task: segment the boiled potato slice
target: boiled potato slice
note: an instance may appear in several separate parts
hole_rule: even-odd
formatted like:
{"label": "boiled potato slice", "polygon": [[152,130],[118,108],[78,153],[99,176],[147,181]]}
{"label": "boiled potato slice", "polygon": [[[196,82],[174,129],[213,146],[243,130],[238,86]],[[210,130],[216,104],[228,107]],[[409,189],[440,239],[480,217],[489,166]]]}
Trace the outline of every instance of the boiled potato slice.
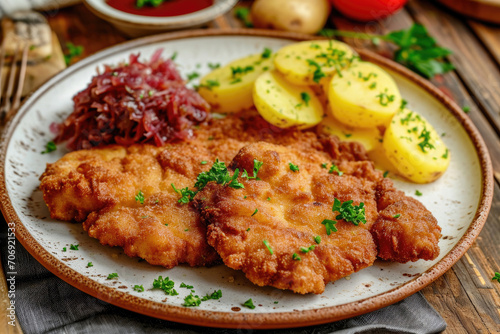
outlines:
{"label": "boiled potato slice", "polygon": [[256,81],[253,93],[253,100],[258,111],[263,118],[270,123],[281,128],[286,128],[296,126],[299,128],[306,128],[311,127],[317,124],[322,120],[324,112],[322,104],[315,95],[313,90],[305,86],[296,86],[287,81],[281,74],[276,71],[264,72]]}
{"label": "boiled potato slice", "polygon": [[348,70],[342,71],[342,76],[338,75],[334,76],[330,83],[328,96],[330,105],[334,116],[343,123],[355,127],[362,127],[367,128],[382,125],[387,125],[401,105],[401,96],[398,88],[395,82],[389,74],[377,65],[367,62],[357,62],[351,66]]}
{"label": "boiled potato slice", "polygon": [[353,142],[359,142],[365,147],[366,151],[371,151],[375,149],[382,141],[382,137],[379,132],[377,128],[364,129],[351,127],[343,124],[330,115],[324,118],[319,127],[323,133],[337,136],[340,140],[344,141]]}
{"label": "boiled potato slice", "polygon": [[261,54],[256,54],[236,60],[223,67],[214,70],[205,76],[200,81],[199,94],[208,102],[212,105],[214,111],[225,113],[236,112],[253,107],[252,91],[255,81],[263,72],[274,69],[273,60],[274,56],[268,51]]}
{"label": "boiled potato slice", "polygon": [[403,109],[396,114],[386,130],[383,140],[383,145],[384,151],[387,157],[403,176],[416,183],[426,183],[434,181],[442,175],[446,170],[450,162],[450,153],[438,134],[429,122],[426,121],[421,115],[407,109]]}
{"label": "boiled potato slice", "polygon": [[274,62],[277,70],[284,75],[287,80],[298,85],[311,85],[318,84],[323,77],[331,76],[337,73],[342,69],[349,67],[352,62],[358,60],[357,53],[350,47],[346,44],[335,40],[322,40],[320,41],[308,41],[292,44],[281,48],[277,53]]}

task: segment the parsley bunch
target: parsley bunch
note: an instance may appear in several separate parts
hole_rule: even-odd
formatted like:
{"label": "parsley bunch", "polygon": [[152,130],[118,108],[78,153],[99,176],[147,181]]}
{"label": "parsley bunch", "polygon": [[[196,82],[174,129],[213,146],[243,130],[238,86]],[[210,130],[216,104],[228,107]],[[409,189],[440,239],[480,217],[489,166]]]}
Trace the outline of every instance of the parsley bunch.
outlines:
{"label": "parsley bunch", "polygon": [[438,46],[434,38],[430,36],[426,28],[420,24],[415,23],[408,29],[391,32],[385,35],[379,35],[346,31],[327,29],[323,29],[319,34],[326,37],[340,36],[344,37],[364,39],[370,39],[375,43],[380,40],[392,43],[399,47],[394,53],[394,60],[427,78],[433,78],[435,75],[445,73],[456,68],[450,63],[447,62],[442,58],[452,54],[452,50]]}

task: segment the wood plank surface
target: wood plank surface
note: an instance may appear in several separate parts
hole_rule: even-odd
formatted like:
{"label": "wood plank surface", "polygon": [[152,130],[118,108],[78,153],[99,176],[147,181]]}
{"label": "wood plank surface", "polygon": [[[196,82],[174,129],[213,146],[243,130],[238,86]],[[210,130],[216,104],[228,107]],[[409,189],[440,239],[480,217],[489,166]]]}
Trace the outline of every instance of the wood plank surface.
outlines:
{"label": "wood plank surface", "polygon": [[[329,24],[342,29],[384,34],[389,31],[407,28],[415,21],[424,24],[440,44],[453,50],[454,54],[449,58],[458,69],[454,72],[434,78],[432,82],[455,101],[460,106],[467,106],[471,108],[469,116],[481,133],[490,151],[497,181],[491,213],[483,230],[474,244],[464,257],[450,270],[422,291],[427,300],[446,320],[448,327],[444,333],[500,333],[500,284],[490,280],[495,271],[500,271],[500,113],[500,28],[473,21],[466,21],[428,0],[410,0],[406,8],[395,15],[384,20],[367,24],[353,22],[342,17],[338,13],[334,13]],[[75,62],[100,50],[126,40],[113,26],[91,14],[83,5],[79,5],[47,14],[47,19],[64,46],[66,42],[84,46],[84,53]],[[234,18],[234,13],[230,12],[208,24],[212,28],[221,28],[242,27],[241,22]],[[347,40],[350,44],[371,49],[389,58],[394,48],[386,44],[375,46],[369,41]],[[253,1],[240,1],[239,6],[249,6]]]}

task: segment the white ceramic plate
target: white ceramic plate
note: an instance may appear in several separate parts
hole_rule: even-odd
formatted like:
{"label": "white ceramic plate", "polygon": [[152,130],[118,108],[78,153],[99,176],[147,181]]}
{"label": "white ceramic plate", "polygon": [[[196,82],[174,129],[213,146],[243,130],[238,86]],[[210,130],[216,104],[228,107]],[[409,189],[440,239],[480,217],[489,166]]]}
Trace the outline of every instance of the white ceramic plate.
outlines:
{"label": "white ceramic plate", "polygon": [[[328,285],[322,295],[299,295],[277,289],[257,287],[248,281],[243,274],[221,265],[210,268],[191,268],[183,265],[169,270],[127,257],[120,249],[100,245],[98,241],[87,236],[80,225],[51,219],[39,189],[39,177],[45,169],[45,165],[62,157],[67,151],[62,147],[50,154],[39,154],[53,137],[48,128],[52,122],[59,122],[72,112],[72,96],[86,86],[98,67],[123,61],[132,53],[140,52],[143,59],[148,59],[155,50],[162,47],[167,57],[177,51],[176,62],[184,75],[194,71],[209,73],[208,63],[226,63],[236,58],[260,52],[266,47],[275,50],[305,36],[269,32],[243,31],[221,35],[217,32],[205,30],[161,35],[133,41],[110,48],[81,61],[52,79],[27,100],[4,134],[0,168],[0,190],[2,194],[2,208],[8,222],[16,222],[17,237],[37,260],[67,282],[92,295],[122,307],[163,319],[208,326],[264,328],[302,326],[333,321],[363,313],[391,304],[419,290],[440,276],[462,256],[478,234],[487,216],[492,196],[491,164],[481,138],[468,118],[453,104],[428,83],[401,67],[370,53],[361,52],[363,58],[375,62],[391,71],[410,107],[422,114],[432,123],[439,133],[446,133],[443,139],[451,152],[451,163],[445,175],[432,184],[420,185],[395,180],[396,186],[412,197],[417,189],[424,194],[419,198],[439,221],[443,236],[440,242],[441,254],[436,260],[402,264],[377,261],[373,266]],[[199,296],[221,289],[224,296],[219,300],[210,300],[193,309],[182,307],[183,299],[190,291],[177,287],[182,282],[193,285]],[[174,280],[179,296],[167,296],[160,290],[151,290],[153,280],[160,275]],[[250,297],[258,307],[253,310],[241,306]],[[135,284],[144,286],[146,290],[142,293],[132,290]],[[107,275],[114,272],[119,274],[119,279],[107,280]],[[70,250],[70,244],[79,244],[79,251]],[[94,267],[86,267],[90,260]]]}

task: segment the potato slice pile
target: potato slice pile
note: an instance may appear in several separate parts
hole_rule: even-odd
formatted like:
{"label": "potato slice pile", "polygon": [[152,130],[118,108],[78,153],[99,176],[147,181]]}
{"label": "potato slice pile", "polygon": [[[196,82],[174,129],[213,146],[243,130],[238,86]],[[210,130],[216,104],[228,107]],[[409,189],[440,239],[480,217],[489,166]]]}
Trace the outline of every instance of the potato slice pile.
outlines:
{"label": "potato slice pile", "polygon": [[427,183],[435,180],[446,171],[450,160],[450,153],[430,123],[417,113],[406,108],[396,83],[389,73],[375,64],[362,61],[354,50],[345,43],[332,40],[298,42],[284,47],[274,54],[269,50],[234,61],[210,73],[201,79],[199,92],[213,107],[216,112],[237,112],[254,106],[265,120],[280,128],[296,127],[302,129],[313,127],[319,124],[318,130],[335,135],[345,141],[357,141],[363,144],[368,151],[384,152],[385,157],[401,175],[415,183]]}

